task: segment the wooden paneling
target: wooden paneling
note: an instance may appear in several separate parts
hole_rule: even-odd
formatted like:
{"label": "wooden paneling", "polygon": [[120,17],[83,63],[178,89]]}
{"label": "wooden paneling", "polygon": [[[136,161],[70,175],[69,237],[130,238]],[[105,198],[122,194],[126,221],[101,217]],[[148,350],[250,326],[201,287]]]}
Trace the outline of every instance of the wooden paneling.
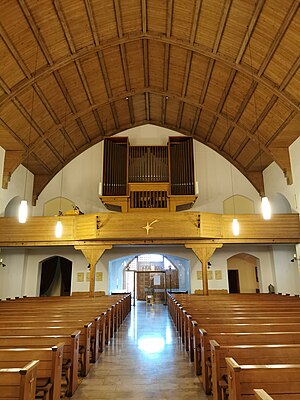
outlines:
{"label": "wooden paneling", "polygon": [[[146,243],[156,240],[172,244],[180,240],[184,243],[212,242],[221,243],[298,243],[300,239],[299,214],[275,214],[270,221],[263,220],[261,215],[237,215],[240,226],[240,236],[235,238],[232,234],[231,225],[233,216],[217,214],[188,212],[172,212],[154,211],[150,209],[147,213],[136,212],[126,213],[106,213],[61,217],[63,228],[63,234],[61,239],[56,239],[54,234],[57,217],[30,217],[26,224],[19,224],[15,218],[1,218],[0,229],[0,246],[54,245],[60,244],[79,245],[81,240],[88,245],[89,239],[93,243],[113,243],[121,241],[125,243],[132,243],[139,242]],[[147,225],[151,227],[147,233]]]}

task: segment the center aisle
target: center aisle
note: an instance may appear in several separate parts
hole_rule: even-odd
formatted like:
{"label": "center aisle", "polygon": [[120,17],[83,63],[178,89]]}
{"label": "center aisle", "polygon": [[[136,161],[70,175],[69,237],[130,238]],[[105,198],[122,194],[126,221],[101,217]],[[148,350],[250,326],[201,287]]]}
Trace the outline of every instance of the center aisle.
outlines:
{"label": "center aisle", "polygon": [[138,302],[121,326],[112,342],[101,355],[97,364],[93,366],[89,374],[83,381],[72,398],[74,400],[82,400],[86,399],[93,400],[101,399],[132,400],[154,399],[161,400],[185,400],[193,398],[206,400],[207,396],[203,392],[199,378],[195,376],[193,366],[188,360],[188,355],[183,349],[168,313],[167,307],[161,304],[157,304],[146,306],[144,302]]}

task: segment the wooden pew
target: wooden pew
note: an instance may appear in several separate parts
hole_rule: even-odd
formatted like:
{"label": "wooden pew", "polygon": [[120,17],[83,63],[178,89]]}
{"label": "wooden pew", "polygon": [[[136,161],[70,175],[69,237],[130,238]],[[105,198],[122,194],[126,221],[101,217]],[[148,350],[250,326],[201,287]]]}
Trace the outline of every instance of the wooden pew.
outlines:
{"label": "wooden pew", "polygon": [[45,399],[54,400],[60,400],[61,391],[62,365],[64,343],[60,343],[50,348],[29,348],[7,349],[0,349],[0,368],[13,368],[17,367],[22,363],[24,364],[30,362],[31,360],[38,359],[39,361],[37,368],[37,378],[36,391],[37,393],[41,392],[45,393]]}
{"label": "wooden pew", "polygon": [[35,400],[36,389],[36,385],[37,369],[39,362],[38,360],[34,360],[21,368],[10,368],[0,369],[0,400]]}
{"label": "wooden pew", "polygon": [[240,365],[232,358],[226,358],[227,367],[229,400],[248,400],[254,398],[254,389],[259,388],[264,389],[272,398],[272,394],[283,395],[282,399],[286,399],[290,395],[295,396],[298,400],[300,397],[300,382],[299,378],[300,370],[300,364],[292,364],[280,365],[276,364],[260,365]]}
{"label": "wooden pew", "polygon": [[[100,330],[100,318],[99,316],[94,319],[94,321],[87,322],[83,320],[77,320],[69,319],[66,317],[61,316],[60,319],[51,319],[51,315],[48,314],[47,316],[38,314],[34,316],[20,316],[19,314],[15,314],[8,318],[4,318],[0,317],[0,328],[10,328],[37,327],[50,327],[71,328],[75,330],[85,330],[83,329],[91,323],[90,352],[90,361],[94,363],[96,362],[99,356],[99,346],[100,338],[99,340]],[[83,345],[83,339],[80,344]]]}
{"label": "wooden pew", "polygon": [[[254,389],[255,398],[258,400],[274,400],[274,398],[273,398],[266,393],[263,389]],[[283,397],[287,400],[291,399],[291,397],[284,395],[286,397]]]}
{"label": "wooden pew", "polygon": [[[61,327],[44,327],[40,328],[34,327],[29,327],[5,328],[0,328],[0,336],[28,336],[61,335],[71,335],[75,332],[73,328]],[[79,339],[79,354],[81,345],[83,348],[80,358],[81,370],[80,372],[81,376],[86,376],[90,369],[90,346],[91,328],[91,324],[89,324],[80,332]]]}
{"label": "wooden pew", "polygon": [[209,393],[210,388],[209,371],[211,363],[210,356],[211,358],[210,340],[216,340],[219,344],[226,345],[238,345],[261,344],[300,344],[300,332],[230,332],[226,333],[222,332],[218,332],[210,333],[204,330],[200,329],[200,344],[197,353],[201,356],[197,356],[199,364],[195,364],[196,368],[196,373],[202,374],[202,382],[204,390]]}
{"label": "wooden pew", "polygon": [[67,396],[72,396],[77,388],[78,386],[78,370],[79,348],[79,339],[80,331],[75,331],[70,335],[61,335],[25,336],[0,336],[0,348],[21,348],[44,347],[51,347],[60,342],[64,342],[63,360],[63,364],[62,368],[63,374],[67,382],[66,393]]}
{"label": "wooden pew", "polygon": [[225,398],[224,394],[227,388],[227,371],[226,358],[233,358],[240,364],[297,364],[300,359],[300,344],[280,345],[221,345],[214,340],[210,340],[211,350],[211,372],[212,382],[213,400],[220,400]]}

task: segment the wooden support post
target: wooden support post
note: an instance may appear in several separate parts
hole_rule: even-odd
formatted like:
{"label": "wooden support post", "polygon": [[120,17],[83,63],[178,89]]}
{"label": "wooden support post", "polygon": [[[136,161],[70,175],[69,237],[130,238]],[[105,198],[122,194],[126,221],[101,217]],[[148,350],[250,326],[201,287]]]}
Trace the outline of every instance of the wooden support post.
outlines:
{"label": "wooden support post", "polygon": [[103,254],[105,250],[108,250],[112,248],[112,245],[83,245],[81,246],[75,246],[76,251],[77,250],[81,250],[86,259],[90,265],[90,287],[89,294],[90,292],[90,297],[94,297],[95,295],[95,266]]}
{"label": "wooden support post", "polygon": [[208,278],[207,273],[208,261],[211,257],[217,248],[222,248],[223,244],[186,244],[185,247],[188,248],[192,249],[195,254],[201,263],[202,265],[202,270],[203,288],[203,292],[204,296],[209,294],[208,285]]}

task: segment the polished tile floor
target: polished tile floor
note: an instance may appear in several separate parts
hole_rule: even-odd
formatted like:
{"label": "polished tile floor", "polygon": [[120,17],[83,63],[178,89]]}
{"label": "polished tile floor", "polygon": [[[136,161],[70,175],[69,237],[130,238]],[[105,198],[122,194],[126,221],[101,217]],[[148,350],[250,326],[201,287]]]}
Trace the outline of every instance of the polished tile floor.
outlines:
{"label": "polished tile floor", "polygon": [[192,399],[206,400],[207,396],[203,392],[199,378],[194,375],[193,365],[189,362],[187,353],[184,351],[172,322],[168,314],[167,307],[161,304],[147,305],[143,302],[138,302],[126,319],[111,343],[101,355],[97,364],[93,366],[88,376],[83,381],[72,398],[74,400],[122,399],[131,400],[155,399],[160,400],[183,400]]}

